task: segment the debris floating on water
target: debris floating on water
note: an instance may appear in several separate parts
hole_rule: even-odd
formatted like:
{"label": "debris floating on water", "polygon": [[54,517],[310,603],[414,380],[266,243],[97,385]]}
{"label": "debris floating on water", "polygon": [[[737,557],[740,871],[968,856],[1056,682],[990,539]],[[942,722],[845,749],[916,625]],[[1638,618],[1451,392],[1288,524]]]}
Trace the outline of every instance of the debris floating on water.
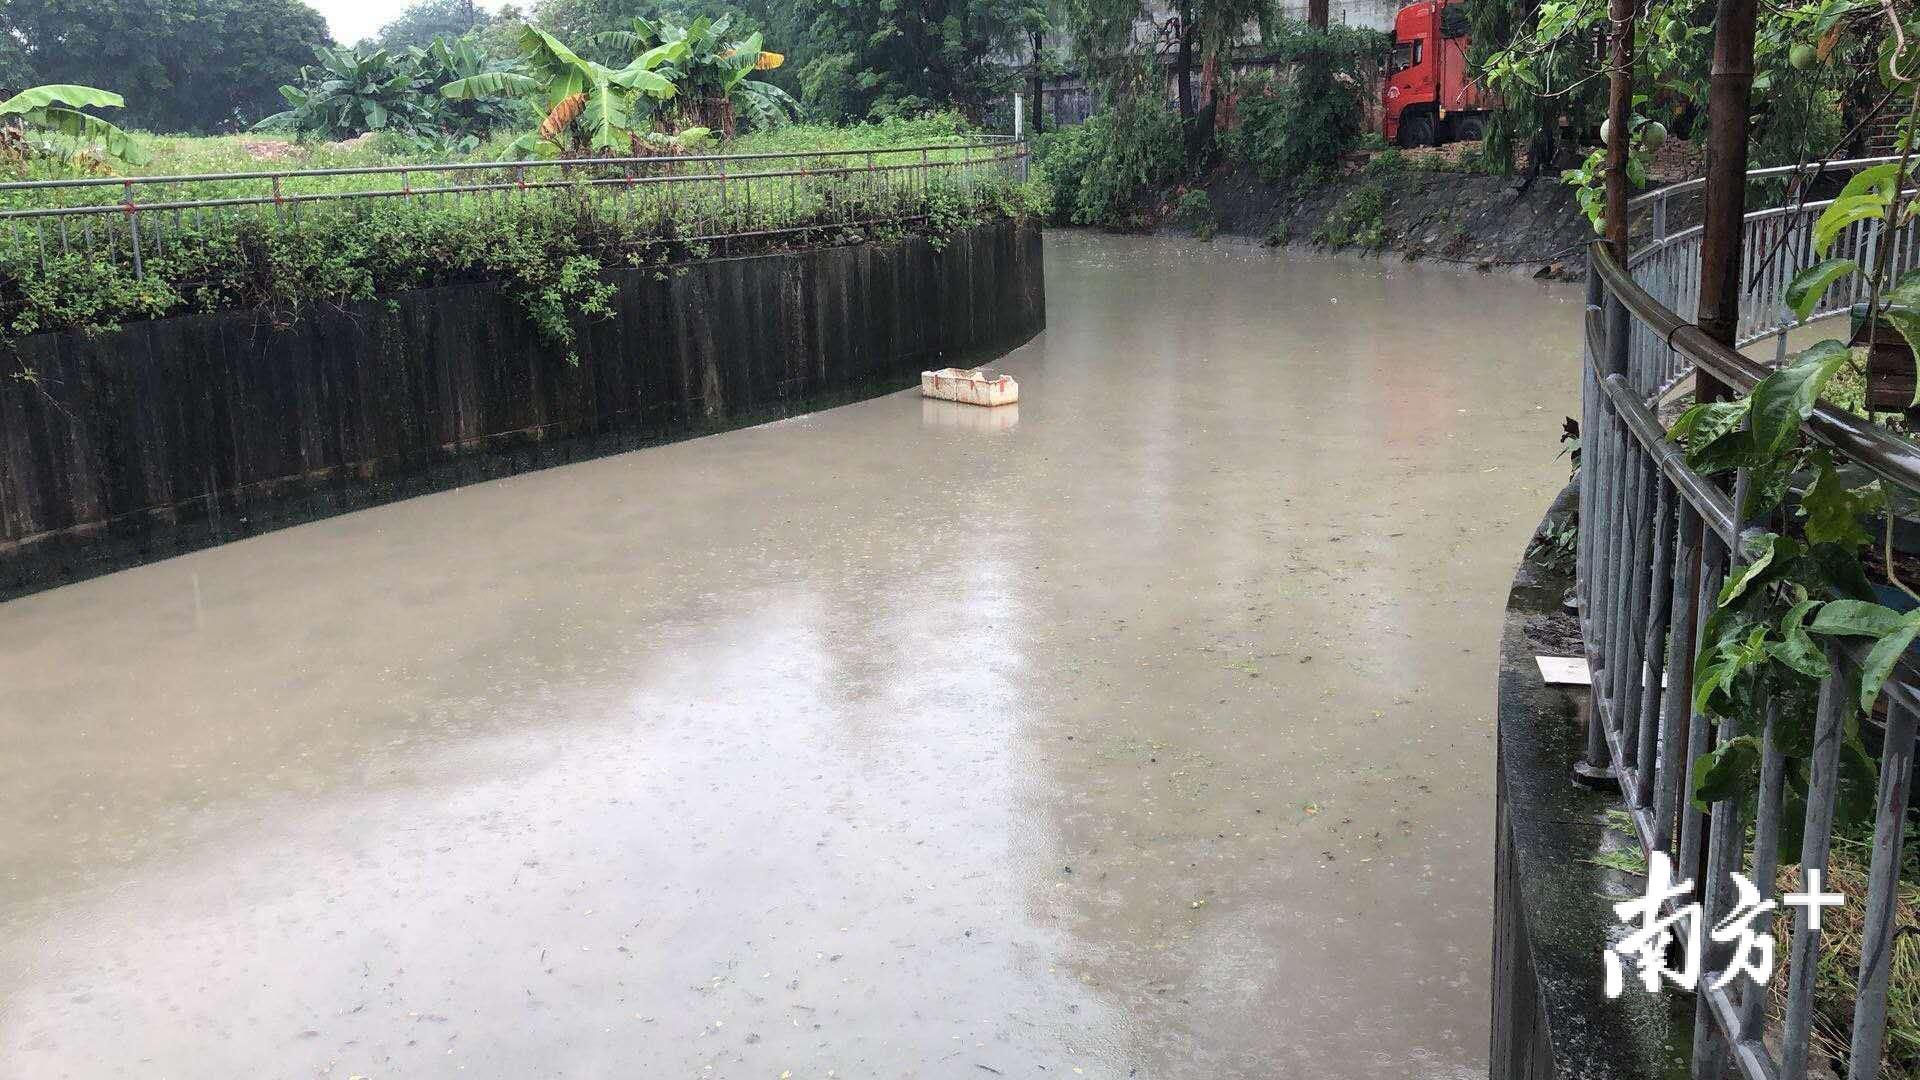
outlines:
{"label": "debris floating on water", "polygon": [[977,369],[949,368],[922,372],[922,396],[964,403],[991,407],[1017,403],[1019,397],[1018,384],[1010,375]]}

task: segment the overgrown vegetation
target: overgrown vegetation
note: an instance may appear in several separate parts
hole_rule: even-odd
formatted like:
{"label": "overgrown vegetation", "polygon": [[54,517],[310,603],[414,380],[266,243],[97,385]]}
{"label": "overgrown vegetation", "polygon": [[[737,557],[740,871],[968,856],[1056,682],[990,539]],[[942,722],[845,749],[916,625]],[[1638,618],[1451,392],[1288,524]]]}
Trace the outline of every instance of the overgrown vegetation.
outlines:
{"label": "overgrown vegetation", "polygon": [[1377,183],[1368,183],[1348,192],[1320,224],[1311,238],[1314,243],[1336,249],[1352,247],[1374,250],[1384,248],[1388,239],[1383,221],[1385,206],[1385,189]]}
{"label": "overgrown vegetation", "polygon": [[1189,231],[1199,240],[1207,241],[1212,239],[1218,228],[1218,219],[1206,191],[1195,189],[1183,194],[1176,205],[1173,218],[1176,225]]}
{"label": "overgrown vegetation", "polygon": [[1292,62],[1291,74],[1283,77],[1261,76],[1246,81],[1239,103],[1239,125],[1227,137],[1228,153],[1270,183],[1306,186],[1325,181],[1333,172],[1341,155],[1357,147],[1363,127],[1363,88],[1372,86],[1370,76],[1391,40],[1378,32],[1337,26],[1319,34],[1288,22],[1273,43],[1274,51]]}
{"label": "overgrown vegetation", "polygon": [[[292,319],[309,305],[345,303],[399,290],[471,281],[500,282],[545,337],[571,350],[574,321],[605,313],[608,270],[665,267],[690,259],[778,247],[888,239],[912,233],[938,237],[990,217],[1032,215],[1045,210],[1041,189],[983,169],[971,180],[936,172],[926,184],[819,175],[755,182],[762,203],[750,209],[712,184],[633,189],[585,185],[601,172],[573,167],[574,186],[523,194],[315,202],[283,216],[268,208],[207,215],[149,216],[143,263],[136,273],[122,224],[40,223],[0,237],[0,336],[64,329],[108,329],[132,320],[257,306],[278,319]],[[921,146],[958,125],[952,117],[813,131],[815,149],[874,148],[878,163],[887,165],[886,146]],[[192,148],[205,166],[244,154],[235,140],[180,140],[160,146]],[[346,175],[315,179],[316,190],[346,191],[395,185],[395,177]],[[167,187],[168,194],[194,198],[232,196],[237,182],[207,181]],[[808,128],[769,132],[770,150],[798,152]],[[364,164],[383,160],[377,147],[302,164]],[[477,169],[454,176],[456,182],[500,181],[502,174]],[[14,206],[52,198],[44,191],[9,195]],[[713,239],[730,233],[793,230],[751,239]],[[155,169],[178,169],[179,161],[155,160]],[[82,243],[82,227],[96,231],[91,245]],[[838,159],[811,159],[833,168],[846,164]],[[957,154],[933,152],[935,161]]]}
{"label": "overgrown vegetation", "polygon": [[1034,143],[1034,166],[1053,191],[1053,220],[1080,225],[1120,226],[1138,212],[1142,192],[1164,185],[1178,175],[1182,166],[1181,136],[1176,116],[1144,90],[1120,95],[1110,107],[1094,115],[1086,123],[1039,136]]}
{"label": "overgrown vegetation", "polygon": [[[1468,62],[1504,106],[1493,115],[1482,155],[1487,167],[1508,172],[1523,149],[1536,173],[1546,171],[1569,145],[1586,145],[1602,135],[1607,81],[1596,74],[1605,37],[1606,7],[1581,0],[1550,0],[1517,8],[1507,0],[1468,0],[1473,40]],[[1858,125],[1873,100],[1877,51],[1888,38],[1876,23],[1884,8],[1875,0],[1804,0],[1791,5],[1762,5],[1755,47],[1754,118],[1749,160],[1757,167],[1820,159],[1848,129],[1857,129],[1851,152],[1863,151],[1868,130]],[[1661,0],[1641,7],[1636,21],[1633,117],[1628,138],[1636,187],[1645,183],[1648,156],[1671,134],[1690,139],[1704,133],[1713,28],[1711,5],[1704,0]],[[1601,153],[1564,173],[1599,229]]]}

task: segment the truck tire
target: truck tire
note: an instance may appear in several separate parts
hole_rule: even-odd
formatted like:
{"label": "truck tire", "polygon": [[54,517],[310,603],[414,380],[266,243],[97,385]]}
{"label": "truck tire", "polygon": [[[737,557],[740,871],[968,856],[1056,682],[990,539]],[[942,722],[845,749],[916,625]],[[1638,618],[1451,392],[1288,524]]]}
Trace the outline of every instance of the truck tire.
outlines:
{"label": "truck tire", "polygon": [[1484,117],[1476,114],[1467,114],[1456,119],[1453,126],[1453,134],[1455,139],[1459,141],[1475,141],[1484,139],[1486,124]]}
{"label": "truck tire", "polygon": [[1434,125],[1433,118],[1424,114],[1402,115],[1398,128],[1397,141],[1401,147],[1408,148],[1429,146],[1434,144]]}

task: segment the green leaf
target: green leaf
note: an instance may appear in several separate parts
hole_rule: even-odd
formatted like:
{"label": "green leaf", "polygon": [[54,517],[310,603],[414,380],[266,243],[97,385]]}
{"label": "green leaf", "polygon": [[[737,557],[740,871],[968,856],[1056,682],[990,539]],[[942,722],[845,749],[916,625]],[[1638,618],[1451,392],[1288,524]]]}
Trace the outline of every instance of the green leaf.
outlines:
{"label": "green leaf", "polygon": [[1800,674],[1815,679],[1824,679],[1832,672],[1823,649],[1810,636],[1804,624],[1807,615],[1822,605],[1818,600],[1802,600],[1792,607],[1781,622],[1782,640],[1768,646],[1769,655]]}
{"label": "green leaf", "polygon": [[[1710,663],[1697,664],[1693,702],[1694,711],[1719,715],[1724,714],[1732,705],[1737,681],[1744,672],[1768,660],[1768,652],[1766,644],[1767,627],[1731,619],[1710,655]],[[1737,635],[1744,632],[1745,640],[1738,640]],[[1710,619],[1709,635],[1714,631]]]}
{"label": "green leaf", "polygon": [[1758,739],[1749,735],[1744,735],[1727,741],[1695,762],[1692,778],[1692,801],[1697,809],[1709,811],[1711,804],[1740,796],[1757,786],[1761,751]]}
{"label": "green leaf", "polygon": [[656,72],[640,66],[637,60],[632,64],[611,74],[606,80],[614,85],[641,92],[662,100],[672,97],[677,90],[672,81]]}
{"label": "green leaf", "polygon": [[1831,258],[1813,264],[1794,276],[1785,293],[1785,301],[1799,322],[1805,322],[1816,308],[1826,292],[1837,279],[1860,269],[1855,259]]}
{"label": "green leaf", "polygon": [[1828,602],[1822,607],[1810,626],[1812,633],[1834,636],[1848,636],[1883,637],[1896,631],[1904,620],[1902,614],[1878,603],[1852,599],[1841,599]]}
{"label": "green leaf", "polygon": [[1749,481],[1746,498],[1739,510],[1742,520],[1751,520],[1769,514],[1781,504],[1787,492],[1792,476],[1801,466],[1801,452],[1790,451],[1761,462],[1749,468]]}
{"label": "green leaf", "polygon": [[1674,422],[1668,433],[1669,439],[1687,446],[1690,450],[1705,445],[1725,432],[1737,427],[1745,418],[1752,404],[1744,398],[1735,401],[1702,403],[1689,407]]}
{"label": "green leaf", "polygon": [[1895,194],[1898,169],[1897,163],[1888,162],[1861,170],[1852,175],[1836,197],[1836,201],[1870,193],[1889,200]]}
{"label": "green leaf", "polygon": [[151,160],[150,154],[128,133],[114,125],[89,114],[58,106],[44,106],[21,114],[26,124],[51,130],[81,140],[95,142],[107,155],[134,165],[144,164]]}
{"label": "green leaf", "polygon": [[1902,655],[1920,632],[1920,608],[1901,616],[1899,627],[1876,641],[1862,666],[1859,701],[1862,711],[1871,710],[1885,681]]}
{"label": "green leaf", "polygon": [[1808,544],[1839,544],[1854,550],[1873,541],[1860,521],[1884,505],[1885,493],[1876,482],[1857,489],[1848,489],[1832,464],[1830,455],[1822,452],[1815,455],[1816,479],[1800,501],[1806,519],[1805,533]]}
{"label": "green leaf", "polygon": [[1890,199],[1876,194],[1862,194],[1834,201],[1816,222],[1813,235],[1813,244],[1815,253],[1824,257],[1841,232],[1858,222],[1883,217]]}
{"label": "green leaf", "polygon": [[1760,461],[1770,460],[1798,439],[1801,424],[1809,417],[1820,396],[1834,375],[1852,359],[1850,349],[1841,342],[1830,339],[1818,343],[1801,352],[1791,364],[1772,373],[1756,384],[1750,395],[1753,401],[1751,416],[1752,454]]}
{"label": "green leaf", "polygon": [[0,103],[0,115],[23,115],[33,110],[54,106],[76,109],[91,107],[123,107],[125,99],[119,94],[89,86],[74,84],[46,84],[25,89]]}
{"label": "green leaf", "polygon": [[1762,578],[1773,562],[1777,553],[1792,543],[1773,533],[1764,533],[1744,539],[1742,547],[1747,561],[1734,571],[1724,584],[1718,598],[1718,606],[1725,607],[1740,596],[1750,584]]}
{"label": "green leaf", "polygon": [[496,71],[482,73],[445,83],[440,88],[441,95],[450,100],[472,100],[496,97],[513,97],[531,94],[539,89],[540,81],[529,76],[512,72]]}

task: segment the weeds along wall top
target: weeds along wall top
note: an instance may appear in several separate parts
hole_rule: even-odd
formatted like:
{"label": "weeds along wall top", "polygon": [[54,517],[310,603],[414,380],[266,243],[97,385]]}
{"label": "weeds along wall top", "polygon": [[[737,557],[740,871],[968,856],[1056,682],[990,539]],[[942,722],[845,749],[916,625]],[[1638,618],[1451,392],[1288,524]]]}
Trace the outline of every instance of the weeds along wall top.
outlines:
{"label": "weeds along wall top", "polygon": [[518,297],[531,319],[565,348],[572,342],[555,308],[596,306],[600,271],[921,232],[936,236],[986,218],[1023,213],[1034,197],[1025,185],[1027,145],[1005,138],[975,137],[888,148],[526,161],[441,162],[307,170],[84,178],[0,183],[0,334],[15,336],[50,330],[111,328],[132,320],[262,306],[284,322],[308,304],[347,302],[414,288],[481,280],[499,281]]}

